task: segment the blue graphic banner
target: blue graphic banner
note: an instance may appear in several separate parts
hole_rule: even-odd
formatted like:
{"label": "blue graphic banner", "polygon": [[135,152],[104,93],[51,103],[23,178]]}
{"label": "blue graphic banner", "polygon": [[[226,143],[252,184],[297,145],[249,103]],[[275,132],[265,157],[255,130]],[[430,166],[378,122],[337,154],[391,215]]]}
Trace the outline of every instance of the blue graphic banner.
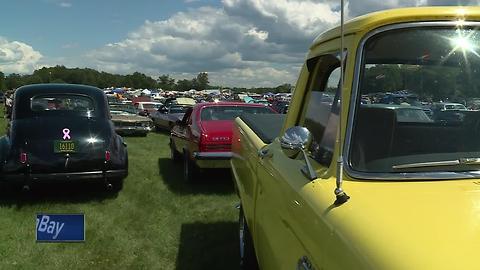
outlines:
{"label": "blue graphic banner", "polygon": [[36,223],[36,238],[37,242],[80,242],[85,241],[85,223],[84,214],[37,214]]}

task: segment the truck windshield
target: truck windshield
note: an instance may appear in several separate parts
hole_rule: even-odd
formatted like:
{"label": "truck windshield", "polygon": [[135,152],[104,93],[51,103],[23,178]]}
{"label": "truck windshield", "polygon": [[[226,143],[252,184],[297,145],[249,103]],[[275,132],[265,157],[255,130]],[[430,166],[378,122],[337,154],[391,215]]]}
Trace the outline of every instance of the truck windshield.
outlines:
{"label": "truck windshield", "polygon": [[362,67],[349,157],[349,164],[355,171],[389,173],[480,170],[480,162],[456,162],[467,160],[477,160],[480,155],[480,55],[480,30],[462,25],[458,27],[424,27],[408,28],[386,31],[369,38],[364,46]]}

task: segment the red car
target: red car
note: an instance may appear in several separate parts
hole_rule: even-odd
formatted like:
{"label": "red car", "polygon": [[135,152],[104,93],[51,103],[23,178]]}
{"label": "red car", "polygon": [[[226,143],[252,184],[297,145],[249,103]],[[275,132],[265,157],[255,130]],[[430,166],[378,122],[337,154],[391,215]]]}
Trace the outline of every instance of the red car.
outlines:
{"label": "red car", "polygon": [[234,119],[244,113],[261,114],[277,113],[269,107],[261,104],[252,104],[232,102],[213,102],[211,103],[201,103],[188,110],[185,114],[182,120],[177,122],[172,129],[170,139],[171,158],[175,161],[183,160],[184,166],[184,178],[188,181],[193,181],[198,175],[199,169],[216,168],[230,168],[231,146],[232,130]]}

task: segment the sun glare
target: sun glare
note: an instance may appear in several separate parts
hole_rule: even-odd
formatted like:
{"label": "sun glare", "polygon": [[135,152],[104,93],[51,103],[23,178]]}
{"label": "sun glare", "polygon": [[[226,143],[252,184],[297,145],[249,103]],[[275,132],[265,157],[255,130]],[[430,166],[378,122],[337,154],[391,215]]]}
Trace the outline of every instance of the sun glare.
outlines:
{"label": "sun glare", "polygon": [[462,30],[458,29],[457,29],[456,33],[457,33],[455,37],[449,38],[450,41],[453,47],[453,48],[449,55],[457,51],[461,51],[465,57],[467,57],[467,53],[471,53],[479,57],[480,57],[480,56],[476,50],[479,48],[475,44],[475,37],[472,35],[476,32],[474,31],[469,32],[471,33],[466,34],[466,32]]}
{"label": "sun glare", "polygon": [[455,47],[457,50],[461,50],[464,52],[468,51],[470,52],[474,50],[474,47],[471,41],[468,37],[459,36],[459,37],[452,39],[452,42]]}

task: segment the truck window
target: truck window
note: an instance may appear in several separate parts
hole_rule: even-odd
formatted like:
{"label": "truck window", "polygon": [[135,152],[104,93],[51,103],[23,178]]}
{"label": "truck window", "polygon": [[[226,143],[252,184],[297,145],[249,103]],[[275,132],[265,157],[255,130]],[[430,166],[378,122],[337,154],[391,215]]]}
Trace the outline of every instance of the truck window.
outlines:
{"label": "truck window", "polygon": [[306,103],[305,114],[303,126],[307,127],[313,135],[313,141],[309,150],[313,159],[325,166],[329,166],[332,160],[334,147],[338,124],[339,116],[339,99],[340,61],[336,55],[328,55],[320,57],[312,76]]}
{"label": "truck window", "polygon": [[[480,81],[477,74],[480,69],[480,63],[477,44],[480,36],[480,31],[475,27],[464,27],[447,26],[443,27],[411,27],[386,31],[377,34],[367,40],[364,49],[354,122],[350,151],[349,164],[356,172],[373,173],[392,173],[391,177],[396,177],[396,173],[423,173],[479,171],[478,165],[467,164],[467,160],[474,160],[480,156],[480,111],[476,101],[480,94]],[[450,160],[458,161],[458,165],[441,165]],[[410,114],[405,118],[405,111]]]}

